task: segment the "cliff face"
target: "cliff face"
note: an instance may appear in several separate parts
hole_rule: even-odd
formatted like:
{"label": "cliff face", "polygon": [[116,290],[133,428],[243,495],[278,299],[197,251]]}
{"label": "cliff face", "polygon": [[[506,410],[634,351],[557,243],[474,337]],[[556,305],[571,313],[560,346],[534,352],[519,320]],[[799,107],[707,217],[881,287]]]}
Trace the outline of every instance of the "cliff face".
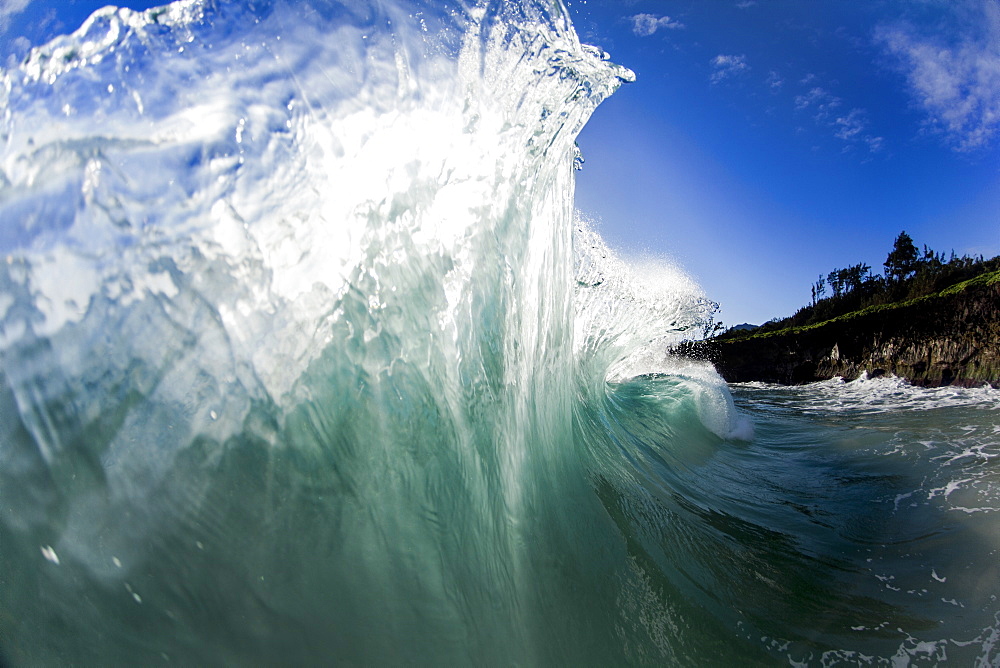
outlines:
{"label": "cliff face", "polygon": [[717,339],[687,344],[683,352],[711,360],[727,382],[761,381],[788,384],[804,383],[840,376],[850,380],[866,372],[873,377],[892,373],[917,385],[932,386],[946,385],[979,386],[988,383],[1000,388],[1000,282],[989,285],[974,285],[956,293],[929,297],[906,305],[865,312],[810,328],[778,332],[747,339]]}

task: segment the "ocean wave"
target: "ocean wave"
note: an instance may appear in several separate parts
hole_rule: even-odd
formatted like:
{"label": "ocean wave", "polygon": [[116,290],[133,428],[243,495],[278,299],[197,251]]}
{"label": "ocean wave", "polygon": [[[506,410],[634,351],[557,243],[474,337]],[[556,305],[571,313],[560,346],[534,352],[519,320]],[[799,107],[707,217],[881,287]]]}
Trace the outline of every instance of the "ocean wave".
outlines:
{"label": "ocean wave", "polygon": [[[745,664],[862,651],[887,659],[943,636],[925,623],[945,605],[892,599],[891,578],[959,582],[939,596],[982,612],[984,604],[929,541],[941,511],[966,522],[962,554],[994,550],[982,529],[997,486],[990,475],[996,436],[974,392],[930,394],[884,379],[745,395],[754,388],[729,389],[711,366],[666,352],[705,323],[716,307],[687,274],[667,262],[624,259],[573,211],[575,137],[595,107],[633,74],[578,41],[563,4],[544,2],[388,2],[183,0],[145,13],[109,7],[0,75],[0,564],[0,663],[385,664]],[[951,657],[981,650],[991,661],[983,614],[949,628]],[[865,431],[871,411],[912,421],[911,408],[937,408],[951,420],[938,433],[926,424]],[[935,558],[917,577],[909,550],[871,552],[882,572],[864,565],[871,544],[897,533]],[[904,485],[878,467],[898,460],[913,467]],[[906,637],[886,637],[889,619]],[[840,438],[855,426],[863,439]]]}

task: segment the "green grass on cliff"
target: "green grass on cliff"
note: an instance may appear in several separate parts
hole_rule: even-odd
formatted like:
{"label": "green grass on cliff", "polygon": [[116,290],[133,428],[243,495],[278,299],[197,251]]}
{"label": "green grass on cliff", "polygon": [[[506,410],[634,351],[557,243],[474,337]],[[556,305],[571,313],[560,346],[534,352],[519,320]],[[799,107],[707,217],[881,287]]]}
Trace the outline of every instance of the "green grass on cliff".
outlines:
{"label": "green grass on cliff", "polygon": [[944,296],[956,294],[970,287],[986,286],[1000,283],[1000,270],[992,272],[988,272],[968,280],[956,284],[944,289],[935,295],[931,295],[931,297],[938,296]]}
{"label": "green grass on cliff", "polygon": [[896,310],[932,300],[957,294],[971,288],[988,286],[1000,283],[1000,270],[985,273],[968,280],[955,284],[935,293],[910,300],[872,306],[856,311],[844,314],[821,322],[808,325],[787,327],[783,329],[757,333],[751,333],[745,336],[723,339],[718,339],[719,342],[761,339],[796,334],[820,328],[833,323],[841,323],[879,312]]}

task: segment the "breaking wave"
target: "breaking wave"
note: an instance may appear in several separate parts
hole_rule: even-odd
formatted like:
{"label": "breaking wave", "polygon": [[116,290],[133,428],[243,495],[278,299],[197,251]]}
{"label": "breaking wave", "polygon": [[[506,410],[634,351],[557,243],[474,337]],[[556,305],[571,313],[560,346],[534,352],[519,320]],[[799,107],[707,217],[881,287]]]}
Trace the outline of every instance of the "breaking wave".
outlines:
{"label": "breaking wave", "polygon": [[[842,618],[872,632],[820,628],[814,593],[837,605],[846,601],[810,577],[814,554],[794,537],[799,524],[769,521],[754,495],[771,494],[754,447],[776,427],[738,392],[735,398],[711,366],[665,352],[703,326],[716,307],[684,273],[666,264],[624,261],[573,210],[576,135],[595,107],[633,74],[578,40],[562,4],[547,2],[386,2],[184,0],[145,12],[105,7],[74,33],[32,50],[22,64],[2,72],[0,135],[0,469],[0,659],[13,665],[151,663],[565,664],[771,662],[853,647],[888,657],[901,643],[873,620],[881,613],[914,640],[928,627],[887,605],[850,603]],[[817,547],[818,577],[840,578],[845,570]],[[987,622],[980,642],[956,632],[968,646],[995,655]],[[967,446],[992,458],[994,435]]]}

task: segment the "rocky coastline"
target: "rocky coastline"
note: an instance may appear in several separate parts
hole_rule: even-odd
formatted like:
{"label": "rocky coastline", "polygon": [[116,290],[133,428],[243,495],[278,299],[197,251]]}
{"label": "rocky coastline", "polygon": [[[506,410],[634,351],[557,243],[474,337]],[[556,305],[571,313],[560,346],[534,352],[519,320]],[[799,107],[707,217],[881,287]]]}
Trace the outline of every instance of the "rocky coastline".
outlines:
{"label": "rocky coastline", "polygon": [[928,297],[849,314],[820,324],[734,338],[719,338],[682,344],[679,353],[711,361],[728,383],[758,381],[784,384],[799,384],[840,377],[851,381],[866,373],[869,377],[894,375],[920,386],[1000,386],[1000,281],[986,277]]}

